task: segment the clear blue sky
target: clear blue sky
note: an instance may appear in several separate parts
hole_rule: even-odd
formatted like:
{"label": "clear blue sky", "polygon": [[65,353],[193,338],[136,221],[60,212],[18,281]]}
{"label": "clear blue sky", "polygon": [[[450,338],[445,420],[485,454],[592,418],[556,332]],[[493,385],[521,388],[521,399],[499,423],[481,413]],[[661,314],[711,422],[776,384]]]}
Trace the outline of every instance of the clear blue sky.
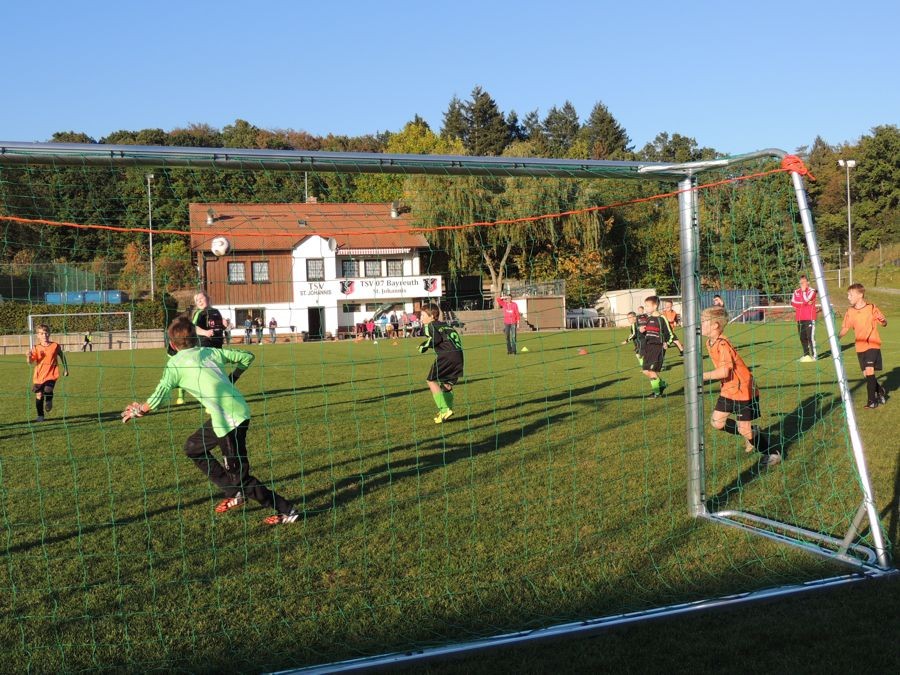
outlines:
{"label": "clear blue sky", "polygon": [[769,147],[792,150],[822,135],[830,144],[855,140],[878,124],[900,124],[900,36],[900,4],[894,0],[844,2],[799,0],[734,2],[637,0],[601,1],[386,0],[319,2],[155,1],[1,3],[4,62],[0,77],[0,140],[43,141],[59,130],[82,131],[98,139],[118,129],[173,128],[201,122],[220,128],[240,117],[262,128],[354,135],[397,130],[418,113],[437,131],[452,95],[465,99],[477,84],[490,93],[504,112],[541,112],[570,100],[583,120],[597,101],[603,101],[639,148],[662,130],[694,137],[700,145],[734,153]]}

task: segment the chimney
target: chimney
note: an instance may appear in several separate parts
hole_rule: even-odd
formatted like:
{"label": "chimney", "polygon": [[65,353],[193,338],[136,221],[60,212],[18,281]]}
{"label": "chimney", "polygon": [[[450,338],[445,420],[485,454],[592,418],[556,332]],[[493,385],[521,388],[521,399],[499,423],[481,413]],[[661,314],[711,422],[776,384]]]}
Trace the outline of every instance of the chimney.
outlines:
{"label": "chimney", "polygon": [[399,201],[393,201],[391,204],[391,213],[390,211],[391,218],[395,219],[399,217]]}

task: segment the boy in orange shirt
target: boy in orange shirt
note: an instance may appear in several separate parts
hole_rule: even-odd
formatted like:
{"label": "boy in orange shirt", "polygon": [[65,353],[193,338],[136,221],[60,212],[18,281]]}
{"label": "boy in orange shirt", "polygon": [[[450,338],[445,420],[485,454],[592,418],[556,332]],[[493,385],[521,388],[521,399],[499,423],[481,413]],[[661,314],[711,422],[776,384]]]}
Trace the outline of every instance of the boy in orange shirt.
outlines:
{"label": "boy in orange shirt", "polygon": [[50,341],[50,327],[45,324],[38,324],[36,331],[38,339],[37,343],[27,356],[28,363],[35,363],[32,389],[35,394],[37,415],[35,422],[43,422],[45,411],[49,413],[52,409],[55,384],[60,375],[58,361],[62,363],[64,376],[68,376],[67,362],[61,346],[57,343]]}
{"label": "boy in orange shirt", "polygon": [[[679,323],[679,316],[674,309],[673,302],[667,299],[664,303],[664,309],[662,313],[669,323],[674,337],[674,329]],[[675,335],[673,342],[678,349],[681,356],[683,356],[684,349],[683,345]]]}
{"label": "boy in orange shirt", "polygon": [[875,372],[882,370],[881,340],[877,328],[878,324],[886,327],[887,321],[882,312],[873,304],[865,302],[865,287],[857,282],[848,287],[848,299],[850,307],[845,314],[839,336],[840,340],[851,328],[855,334],[855,347],[860,366],[866,377],[868,400],[866,408],[873,409],[886,403],[887,398],[885,388],[877,382]]}
{"label": "boy in orange shirt", "polygon": [[[729,319],[725,307],[715,306],[703,310],[701,314],[701,332],[707,339],[706,345],[715,368],[702,374],[703,381],[716,380],[721,381],[721,389],[710,422],[715,429],[742,436],[745,441],[745,452],[750,453],[757,449],[765,454],[762,464],[768,467],[776,465],[782,460],[781,453],[768,451],[757,427],[752,424],[752,420],[759,418],[759,392],[751,372],[723,332]],[[733,413],[737,421],[730,418]]]}

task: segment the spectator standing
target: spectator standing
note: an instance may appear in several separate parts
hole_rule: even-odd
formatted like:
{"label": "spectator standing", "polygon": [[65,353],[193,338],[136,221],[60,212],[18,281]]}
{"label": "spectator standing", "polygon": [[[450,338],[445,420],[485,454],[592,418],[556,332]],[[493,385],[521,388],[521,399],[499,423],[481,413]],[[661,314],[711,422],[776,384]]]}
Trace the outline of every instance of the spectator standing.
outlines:
{"label": "spectator standing", "polygon": [[499,296],[497,302],[499,307],[503,310],[504,316],[504,332],[506,337],[507,355],[515,355],[517,352],[517,330],[521,317],[517,304],[513,302],[510,296]]}
{"label": "spectator standing", "polygon": [[398,334],[400,323],[400,321],[396,313],[396,311],[392,311],[390,317],[390,324],[392,327],[392,333],[395,338]]}
{"label": "spectator standing", "polygon": [[268,326],[271,343],[275,344],[276,340],[276,336],[277,322],[274,317],[269,320]]}
{"label": "spectator standing", "polygon": [[261,317],[255,317],[253,321],[253,328],[256,334],[257,340],[257,344],[262,344],[263,328],[263,322]]}
{"label": "spectator standing", "polygon": [[792,292],[791,304],[795,310],[799,336],[804,355],[797,360],[801,362],[814,362],[817,358],[815,338],[815,328],[817,291],[810,286],[806,275],[800,275],[799,280],[799,287]]}
{"label": "spectator standing", "polygon": [[253,319],[249,315],[245,320],[244,324],[245,340],[245,344],[252,344]]}

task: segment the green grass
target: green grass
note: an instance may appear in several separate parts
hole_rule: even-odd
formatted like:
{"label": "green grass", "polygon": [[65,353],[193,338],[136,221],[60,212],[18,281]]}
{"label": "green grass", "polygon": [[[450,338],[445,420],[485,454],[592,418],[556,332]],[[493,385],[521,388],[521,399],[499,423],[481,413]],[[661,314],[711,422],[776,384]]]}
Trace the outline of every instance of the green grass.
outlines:
{"label": "green grass", "polygon": [[[183,441],[204,419],[198,404],[164,410],[125,427],[117,417],[124,404],[150,394],[166,360],[162,351],[71,353],[71,377],[61,382],[50,422],[35,426],[29,367],[21,356],[0,358],[0,373],[10,385],[1,401],[0,531],[4,532],[0,635],[5,651],[4,670],[50,672],[105,669],[255,672],[467,638],[823,577],[844,569],[799,550],[687,517],[681,361],[669,356],[667,398],[653,401],[620,330],[522,335],[530,353],[508,358],[499,337],[465,337],[467,381],[457,389],[454,420],[445,425],[433,425],[434,406],[423,382],[432,358],[415,353],[415,341],[252,346],[258,361],[239,383],[254,413],[248,441],[254,473],[303,507],[306,518],[295,526],[266,530],[258,506],[217,518],[212,510],[219,496],[182,453]],[[730,333],[761,382],[763,425],[782,441],[788,461],[773,471],[759,474],[738,439],[720,433],[707,435],[707,491],[719,503],[843,536],[861,499],[853,472],[835,383],[827,359],[813,366],[795,363],[799,348],[793,323],[731,329]],[[898,407],[866,412],[855,356],[845,351],[879,505],[886,506],[894,493],[897,442],[883,431]],[[896,322],[884,332],[886,373],[890,388],[900,388]],[[896,541],[896,506],[884,516]],[[885,297],[885,312],[900,319],[896,301]]]}

